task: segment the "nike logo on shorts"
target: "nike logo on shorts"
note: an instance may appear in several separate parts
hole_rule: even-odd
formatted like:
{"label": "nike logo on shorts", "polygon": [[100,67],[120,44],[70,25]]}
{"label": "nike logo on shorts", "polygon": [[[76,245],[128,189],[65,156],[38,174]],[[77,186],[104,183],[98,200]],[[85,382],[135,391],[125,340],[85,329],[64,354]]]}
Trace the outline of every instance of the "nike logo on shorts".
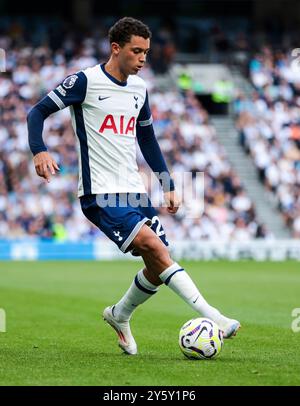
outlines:
{"label": "nike logo on shorts", "polygon": [[111,97],[112,96],[103,97],[99,96],[98,99],[99,100],[101,101]]}

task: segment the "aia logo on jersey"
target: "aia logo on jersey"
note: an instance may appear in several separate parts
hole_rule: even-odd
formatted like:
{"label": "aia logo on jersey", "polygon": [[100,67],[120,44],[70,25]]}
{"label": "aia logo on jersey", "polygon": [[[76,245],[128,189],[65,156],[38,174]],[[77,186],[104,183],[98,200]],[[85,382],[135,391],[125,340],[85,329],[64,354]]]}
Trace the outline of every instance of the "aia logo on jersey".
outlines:
{"label": "aia logo on jersey", "polygon": [[105,133],[105,131],[113,132],[115,134],[120,134],[127,135],[129,134],[134,135],[134,131],[135,127],[136,119],[135,117],[131,117],[129,120],[122,115],[120,116],[114,117],[113,115],[109,114],[104,119],[100,127],[99,132],[100,133]]}

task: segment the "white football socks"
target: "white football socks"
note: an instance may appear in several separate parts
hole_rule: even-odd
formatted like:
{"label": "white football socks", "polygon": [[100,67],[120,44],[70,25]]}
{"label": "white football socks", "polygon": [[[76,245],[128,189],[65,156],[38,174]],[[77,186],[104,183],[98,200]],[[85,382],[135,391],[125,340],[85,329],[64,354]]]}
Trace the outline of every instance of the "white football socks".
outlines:
{"label": "white football socks", "polygon": [[203,297],[194,283],[190,277],[180,265],[176,263],[174,263],[159,275],[160,279],[171,289],[177,294],[198,313],[202,314],[202,316],[206,317],[212,320],[217,323],[220,327],[226,323],[229,320],[224,316],[215,308],[209,305]]}
{"label": "white football socks", "polygon": [[141,269],[136,276],[129,289],[117,304],[113,308],[113,314],[115,318],[119,321],[125,321],[129,320],[133,312],[137,306],[143,303],[156,293],[158,291],[158,287],[149,282],[144,275]]}

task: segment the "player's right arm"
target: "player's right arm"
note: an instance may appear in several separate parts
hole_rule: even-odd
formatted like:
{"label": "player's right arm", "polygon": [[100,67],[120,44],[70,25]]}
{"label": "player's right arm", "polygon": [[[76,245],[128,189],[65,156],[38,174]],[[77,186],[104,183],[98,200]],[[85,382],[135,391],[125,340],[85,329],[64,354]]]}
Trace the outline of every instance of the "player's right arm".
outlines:
{"label": "player's right arm", "polygon": [[33,159],[37,175],[45,178],[49,183],[51,175],[54,175],[56,170],[59,170],[59,167],[49,152],[47,152],[47,148],[43,140],[42,133],[45,119],[53,113],[74,104],[81,104],[85,99],[87,84],[87,78],[83,72],[80,72],[75,75],[68,76],[58,87],[53,90],[31,109],[27,117],[29,146],[34,157]]}

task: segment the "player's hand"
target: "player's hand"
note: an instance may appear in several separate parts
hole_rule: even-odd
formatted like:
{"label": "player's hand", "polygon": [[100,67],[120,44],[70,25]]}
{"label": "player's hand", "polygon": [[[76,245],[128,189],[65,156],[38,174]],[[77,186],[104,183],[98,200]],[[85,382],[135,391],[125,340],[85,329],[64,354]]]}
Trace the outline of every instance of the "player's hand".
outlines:
{"label": "player's hand", "polygon": [[49,184],[51,177],[51,175],[55,175],[55,171],[59,171],[60,170],[56,162],[48,152],[44,151],[35,155],[33,159],[37,175],[44,178]]}
{"label": "player's hand", "polygon": [[167,211],[171,214],[175,214],[178,210],[181,204],[181,200],[180,199],[177,195],[175,191],[164,192],[164,198],[167,205]]}

